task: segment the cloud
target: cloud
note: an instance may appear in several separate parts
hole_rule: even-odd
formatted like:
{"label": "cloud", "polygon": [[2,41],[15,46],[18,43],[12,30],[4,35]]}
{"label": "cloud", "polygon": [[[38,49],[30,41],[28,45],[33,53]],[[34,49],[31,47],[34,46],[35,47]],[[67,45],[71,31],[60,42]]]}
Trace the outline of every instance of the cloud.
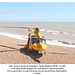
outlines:
{"label": "cloud", "polygon": [[0,14],[0,16],[9,16],[7,17],[12,16],[23,16],[23,14]]}
{"label": "cloud", "polygon": [[7,9],[5,8],[2,9],[4,10],[2,11],[7,12]]}
{"label": "cloud", "polygon": [[1,9],[0,7],[0,12],[5,12],[6,13],[8,11],[7,8],[3,7]]}

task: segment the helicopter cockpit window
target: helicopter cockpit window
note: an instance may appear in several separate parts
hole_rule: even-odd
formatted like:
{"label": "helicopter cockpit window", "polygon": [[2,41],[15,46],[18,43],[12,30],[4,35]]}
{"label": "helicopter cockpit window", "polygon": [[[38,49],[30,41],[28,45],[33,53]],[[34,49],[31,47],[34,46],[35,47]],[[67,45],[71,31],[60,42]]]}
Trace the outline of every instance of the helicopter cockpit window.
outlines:
{"label": "helicopter cockpit window", "polygon": [[41,39],[41,43],[46,44],[46,39]]}
{"label": "helicopter cockpit window", "polygon": [[42,36],[43,40],[45,37],[46,36]]}
{"label": "helicopter cockpit window", "polygon": [[39,43],[39,38],[32,38],[32,44],[37,43]]}
{"label": "helicopter cockpit window", "polygon": [[[32,38],[31,42],[32,40],[32,44],[37,43],[39,43],[39,38]],[[41,43],[46,44],[46,39],[41,38]]]}

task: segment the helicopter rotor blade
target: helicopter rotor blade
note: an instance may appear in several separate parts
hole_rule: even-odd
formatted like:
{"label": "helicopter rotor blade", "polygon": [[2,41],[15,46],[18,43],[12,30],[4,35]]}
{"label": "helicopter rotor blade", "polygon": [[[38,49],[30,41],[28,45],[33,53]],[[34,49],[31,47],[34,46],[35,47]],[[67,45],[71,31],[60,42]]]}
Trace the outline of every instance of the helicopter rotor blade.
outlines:
{"label": "helicopter rotor blade", "polygon": [[18,28],[25,29],[29,29],[29,27],[2,27],[5,28]]}
{"label": "helicopter rotor blade", "polygon": [[[36,28],[26,27],[7,27],[5,26],[0,28],[16,28],[27,29],[34,29]],[[39,29],[41,29],[40,27]]]}

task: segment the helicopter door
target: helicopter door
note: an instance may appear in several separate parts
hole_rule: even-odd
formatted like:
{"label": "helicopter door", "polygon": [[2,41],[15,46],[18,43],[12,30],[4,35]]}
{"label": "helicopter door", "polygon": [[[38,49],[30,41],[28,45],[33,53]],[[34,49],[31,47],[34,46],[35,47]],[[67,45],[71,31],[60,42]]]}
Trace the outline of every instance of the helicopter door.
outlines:
{"label": "helicopter door", "polygon": [[32,44],[31,43],[31,38],[29,38],[29,48],[30,48]]}
{"label": "helicopter door", "polygon": [[28,43],[27,44],[29,48],[29,46],[30,38],[28,38]]}

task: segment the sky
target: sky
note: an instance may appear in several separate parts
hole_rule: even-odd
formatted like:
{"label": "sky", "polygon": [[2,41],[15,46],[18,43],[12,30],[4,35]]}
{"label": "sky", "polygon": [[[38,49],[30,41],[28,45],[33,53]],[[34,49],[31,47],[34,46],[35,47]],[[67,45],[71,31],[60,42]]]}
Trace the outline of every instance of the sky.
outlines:
{"label": "sky", "polygon": [[0,22],[75,22],[75,2],[0,2]]}

